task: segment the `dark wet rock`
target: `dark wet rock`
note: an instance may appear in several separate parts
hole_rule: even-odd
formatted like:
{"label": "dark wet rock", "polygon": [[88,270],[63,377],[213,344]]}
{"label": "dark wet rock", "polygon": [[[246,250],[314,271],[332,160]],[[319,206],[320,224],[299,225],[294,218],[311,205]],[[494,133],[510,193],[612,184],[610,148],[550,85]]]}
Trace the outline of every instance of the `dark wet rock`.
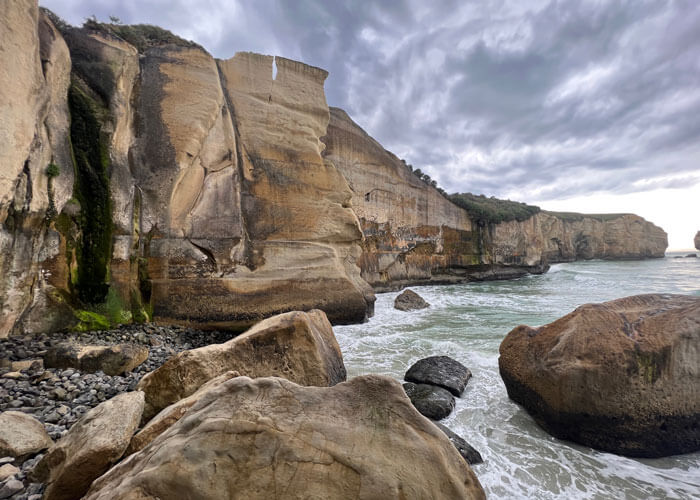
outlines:
{"label": "dark wet rock", "polygon": [[699,256],[695,253],[691,253],[684,256],[687,258],[696,258]]}
{"label": "dark wet rock", "polygon": [[457,361],[447,356],[432,356],[420,360],[413,364],[406,373],[404,378],[406,381],[418,384],[425,384],[436,385],[446,389],[456,396],[460,396],[464,390],[468,382],[472,375],[469,369]]}
{"label": "dark wet rock", "polygon": [[455,406],[455,400],[453,395],[447,390],[441,387],[425,384],[417,384],[410,382],[403,383],[404,390],[415,408],[423,415],[434,420],[439,420],[448,416],[453,410]]}
{"label": "dark wet rock", "polygon": [[394,307],[399,310],[404,311],[409,311],[427,308],[430,306],[422,297],[410,289],[406,289],[400,294],[396,298],[394,302]]}
{"label": "dark wet rock", "polygon": [[435,422],[435,425],[442,430],[462,456],[470,465],[474,465],[482,463],[484,462],[479,452],[474,448],[464,439],[442,424]]}

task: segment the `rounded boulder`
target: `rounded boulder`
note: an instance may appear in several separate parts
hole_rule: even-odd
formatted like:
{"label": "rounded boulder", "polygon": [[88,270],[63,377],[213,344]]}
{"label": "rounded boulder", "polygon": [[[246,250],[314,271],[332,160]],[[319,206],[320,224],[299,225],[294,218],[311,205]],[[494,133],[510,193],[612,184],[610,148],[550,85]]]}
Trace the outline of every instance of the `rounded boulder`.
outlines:
{"label": "rounded boulder", "polygon": [[649,294],[628,297],[600,304],[586,304],[552,323],[538,328],[519,325],[507,335],[500,347],[499,369],[510,398],[524,407],[544,429],[556,437],[569,440],[601,450],[633,457],[658,457],[700,451],[700,297],[664,294]]}

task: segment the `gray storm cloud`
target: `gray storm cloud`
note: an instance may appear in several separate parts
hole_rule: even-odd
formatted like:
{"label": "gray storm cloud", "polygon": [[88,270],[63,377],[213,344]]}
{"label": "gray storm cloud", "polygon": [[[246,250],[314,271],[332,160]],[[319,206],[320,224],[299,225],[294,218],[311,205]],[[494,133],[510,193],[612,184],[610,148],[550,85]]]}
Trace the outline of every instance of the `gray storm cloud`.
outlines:
{"label": "gray storm cloud", "polygon": [[626,193],[653,189],[687,187],[700,180],[700,3],[691,0],[594,2],[528,2],[522,1],[446,2],[401,1],[383,2],[271,1],[127,1],[45,0],[41,3],[75,25],[92,14],[103,20],[115,15],[125,23],[155,23],[202,44],[215,56],[225,58],[242,49],[282,55],[330,70],[326,88],[329,104],[343,108],[385,147],[435,178],[447,191],[468,191],[498,196],[517,192],[520,199],[553,199],[595,192]]}

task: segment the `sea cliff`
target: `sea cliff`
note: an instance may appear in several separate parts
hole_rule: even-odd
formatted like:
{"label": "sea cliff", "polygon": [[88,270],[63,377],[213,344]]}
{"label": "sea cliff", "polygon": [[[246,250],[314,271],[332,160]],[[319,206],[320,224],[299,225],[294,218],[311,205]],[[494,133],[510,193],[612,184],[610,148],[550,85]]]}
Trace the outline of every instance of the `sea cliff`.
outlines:
{"label": "sea cliff", "polygon": [[242,329],[268,316],[292,310],[322,309],[333,323],[361,322],[372,313],[375,291],[415,284],[506,278],[545,271],[549,263],[584,258],[641,258],[662,256],[667,242],[664,231],[634,215],[587,216],[541,212],[525,220],[494,223],[475,219],[434,187],[422,181],[337,108],[328,108],[324,92],[325,70],[283,58],[240,52],[225,60],[214,59],[206,50],[157,27],[88,23],[82,28],[70,27],[31,0],[20,0],[0,5],[0,106],[4,118],[0,126],[0,272],[0,336],[75,328],[94,329],[132,321],[152,321],[206,328]]}
{"label": "sea cliff", "polygon": [[456,282],[517,277],[529,273],[542,273],[552,263],[588,259],[633,259],[663,257],[667,244],[666,232],[638,216],[630,214],[592,215],[540,211],[524,220],[493,222],[476,218],[455,204],[435,187],[417,177],[405,163],[383,147],[363,130],[340,108],[331,108],[331,117],[327,134],[323,139],[326,144],[324,156],[333,162],[348,181],[352,194],[352,205],[363,229],[362,257],[359,261],[363,278],[377,290],[396,289],[406,285]]}

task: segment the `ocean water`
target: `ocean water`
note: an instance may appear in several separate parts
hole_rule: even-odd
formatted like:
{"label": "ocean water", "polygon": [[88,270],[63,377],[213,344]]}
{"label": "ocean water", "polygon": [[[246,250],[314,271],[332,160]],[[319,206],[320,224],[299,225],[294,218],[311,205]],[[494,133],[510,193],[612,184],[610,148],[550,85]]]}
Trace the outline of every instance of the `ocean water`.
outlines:
{"label": "ocean water", "polygon": [[700,498],[700,453],[656,459],[630,459],[553,438],[537,426],[525,410],[509,400],[498,372],[498,348],[505,335],[518,324],[539,325],[553,321],[585,303],[600,302],[635,294],[664,292],[700,295],[700,259],[676,258],[670,253],[666,258],[641,261],[589,261],[554,265],[547,274],[514,280],[449,286],[410,287],[432,304],[429,309],[407,313],[393,309],[394,293],[378,294],[374,316],[365,324],[334,327],[350,377],[368,373],[379,373],[400,379],[414,361],[432,355],[449,355],[469,367],[473,375],[463,396],[457,399],[456,410],[442,422],[467,439],[483,455],[484,463],[473,467],[489,498],[570,499],[603,499]]}

